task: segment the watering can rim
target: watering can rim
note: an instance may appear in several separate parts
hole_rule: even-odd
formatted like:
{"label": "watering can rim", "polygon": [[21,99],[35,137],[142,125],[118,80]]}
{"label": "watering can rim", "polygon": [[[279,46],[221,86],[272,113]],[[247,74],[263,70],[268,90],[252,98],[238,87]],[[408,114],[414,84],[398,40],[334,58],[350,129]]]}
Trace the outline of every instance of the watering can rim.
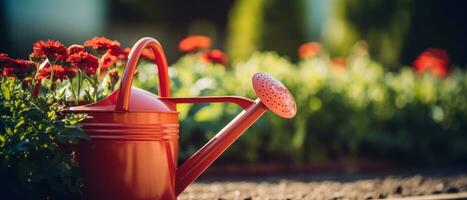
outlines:
{"label": "watering can rim", "polygon": [[[128,113],[156,113],[175,114],[179,114],[179,112],[175,110],[169,108],[159,109],[155,108],[141,109],[142,108],[136,109],[130,109],[127,111],[120,111],[115,109],[117,100],[114,98],[118,98],[119,88],[115,89],[110,95],[103,99],[97,102],[71,107],[64,110],[64,112],[75,113],[85,112],[94,113]],[[144,95],[149,99],[155,101],[152,103],[156,103],[160,105],[167,106],[168,102],[163,100],[162,97],[159,96],[142,89],[135,86],[131,86],[131,92],[139,92]],[[107,104],[104,102],[111,102]]]}

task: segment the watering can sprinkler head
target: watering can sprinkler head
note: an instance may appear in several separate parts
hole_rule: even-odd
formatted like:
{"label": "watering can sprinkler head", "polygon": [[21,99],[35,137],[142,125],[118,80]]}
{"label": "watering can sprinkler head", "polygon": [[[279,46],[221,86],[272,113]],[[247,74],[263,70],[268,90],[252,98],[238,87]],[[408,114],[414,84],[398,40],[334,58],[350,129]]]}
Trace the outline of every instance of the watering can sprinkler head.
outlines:
{"label": "watering can sprinkler head", "polygon": [[281,82],[277,80],[269,74],[257,73],[253,76],[252,81],[253,87],[258,97],[263,104],[270,110],[281,117],[286,118],[292,118],[296,115],[297,109],[295,101],[293,97],[289,91]]}

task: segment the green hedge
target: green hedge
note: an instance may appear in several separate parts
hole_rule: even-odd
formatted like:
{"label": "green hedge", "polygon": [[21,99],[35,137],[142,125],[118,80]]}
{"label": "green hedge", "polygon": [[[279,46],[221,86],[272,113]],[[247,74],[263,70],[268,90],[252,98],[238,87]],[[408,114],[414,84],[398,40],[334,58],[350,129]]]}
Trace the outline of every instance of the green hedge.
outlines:
{"label": "green hedge", "polygon": [[[298,105],[298,113],[296,118],[290,120],[282,119],[269,112],[251,128],[221,157],[220,162],[325,162],[330,160],[367,158],[416,163],[450,163],[467,161],[467,72],[454,70],[444,79],[437,78],[428,74],[424,75],[416,74],[408,67],[396,72],[387,70],[365,54],[357,54],[349,56],[345,66],[338,66],[324,55],[292,63],[288,59],[271,52],[257,52],[244,62],[233,63],[230,67],[203,62],[197,54],[186,55],[170,67],[173,96],[237,95],[255,98],[251,84],[251,76],[257,72],[266,72],[284,82],[294,95]],[[181,158],[183,159],[192,154],[236,115],[241,110],[234,105],[227,104],[179,105],[181,124]],[[137,85],[145,89],[155,91],[157,87],[156,72],[153,65],[144,62],[139,70]]]}

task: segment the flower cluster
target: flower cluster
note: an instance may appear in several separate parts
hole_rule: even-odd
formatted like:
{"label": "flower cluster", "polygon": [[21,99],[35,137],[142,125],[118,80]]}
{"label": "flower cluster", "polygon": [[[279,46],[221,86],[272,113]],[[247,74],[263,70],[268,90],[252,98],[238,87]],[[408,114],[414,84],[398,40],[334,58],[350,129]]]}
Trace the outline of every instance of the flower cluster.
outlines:
{"label": "flower cluster", "polygon": [[48,63],[48,65],[38,72],[36,78],[37,80],[48,79],[51,77],[52,72],[53,70],[54,77],[57,79],[62,81],[67,79],[75,77],[78,72],[77,68],[65,67],[61,65],[56,65],[50,66]]}
{"label": "flower cluster", "polygon": [[72,49],[71,48],[70,52],[74,52],[68,57],[67,61],[74,66],[83,71],[88,75],[90,75],[95,74],[99,65],[99,62],[97,57],[87,52],[83,51],[79,51],[77,52]]}
{"label": "flower cluster", "polygon": [[33,69],[34,69],[34,62],[28,60],[14,59],[10,58],[7,54],[1,53],[0,56],[0,67],[3,76],[7,76],[10,77],[15,76],[22,77],[22,78],[26,77],[29,72]]}
{"label": "flower cluster", "polygon": [[[439,78],[443,78],[447,76],[449,72],[450,59],[448,54],[445,49],[435,48],[429,48],[424,51],[416,58],[412,64],[412,70],[418,74],[422,74],[429,73]],[[313,58],[327,56],[325,49],[317,42],[307,42],[299,46],[297,53],[299,58],[303,60],[307,60]],[[345,71],[348,64],[346,57],[337,57],[331,59],[331,71],[339,73]],[[368,56],[368,44],[363,41],[358,41],[351,50],[352,51],[351,55],[364,56]]]}
{"label": "flower cluster", "polygon": [[201,60],[202,60],[208,63],[215,63],[223,65],[227,65],[228,61],[226,54],[222,51],[218,49],[212,49],[211,51],[211,38],[205,36],[197,35],[192,35],[194,36],[189,36],[181,40],[179,44],[179,50],[182,52],[191,54],[195,54],[196,56],[200,56]]}
{"label": "flower cluster", "polygon": [[[32,51],[29,56],[30,60],[13,59],[6,54],[0,54],[0,69],[3,77],[14,77],[22,79],[24,83],[34,83],[36,87],[34,91],[41,85],[46,88],[48,87],[54,94],[57,88],[62,89],[70,94],[73,100],[78,104],[84,97],[84,101],[94,102],[111,92],[108,88],[113,88],[118,81],[118,71],[117,66],[121,66],[124,62],[118,62],[126,60],[128,54],[122,50],[118,41],[108,39],[104,37],[95,37],[86,41],[82,45],[74,44],[68,47],[58,41],[49,40],[43,41],[39,41],[33,44]],[[110,79],[105,84],[112,84],[111,86],[100,84],[104,79]]]}

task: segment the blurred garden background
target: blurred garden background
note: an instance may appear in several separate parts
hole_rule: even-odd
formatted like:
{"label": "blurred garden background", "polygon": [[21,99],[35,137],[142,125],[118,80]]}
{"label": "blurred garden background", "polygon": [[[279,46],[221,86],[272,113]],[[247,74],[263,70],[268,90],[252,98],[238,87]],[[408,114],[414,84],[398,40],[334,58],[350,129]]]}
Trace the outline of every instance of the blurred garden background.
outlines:
{"label": "blurred garden background", "polygon": [[[342,163],[347,167],[363,162],[410,166],[454,166],[467,163],[467,36],[467,5],[466,1],[418,0],[355,1],[345,0],[301,0],[291,1],[269,0],[205,0],[201,1],[101,0],[62,1],[56,0],[6,0],[0,2],[1,52],[7,52],[10,56],[27,58],[33,42],[46,39],[60,40],[66,45],[79,43],[94,36],[103,36],[120,41],[122,47],[129,47],[141,37],[150,36],[159,39],[169,57],[173,96],[179,97],[211,95],[235,95],[255,98],[251,84],[251,76],[256,72],[270,73],[288,86],[298,103],[298,113],[296,119],[284,120],[270,113],[249,129],[215,164],[219,166],[234,164],[276,164],[301,166],[313,163]],[[233,105],[214,104],[210,105],[185,105],[180,107],[181,131],[180,159],[186,159],[242,110]],[[153,92],[157,90],[156,68],[150,61],[143,61],[138,71],[138,86]],[[189,35],[203,35],[213,41],[209,48],[198,52],[181,52],[178,43]],[[219,49],[226,53],[227,59],[216,62],[205,62],[202,55],[209,49]]]}

